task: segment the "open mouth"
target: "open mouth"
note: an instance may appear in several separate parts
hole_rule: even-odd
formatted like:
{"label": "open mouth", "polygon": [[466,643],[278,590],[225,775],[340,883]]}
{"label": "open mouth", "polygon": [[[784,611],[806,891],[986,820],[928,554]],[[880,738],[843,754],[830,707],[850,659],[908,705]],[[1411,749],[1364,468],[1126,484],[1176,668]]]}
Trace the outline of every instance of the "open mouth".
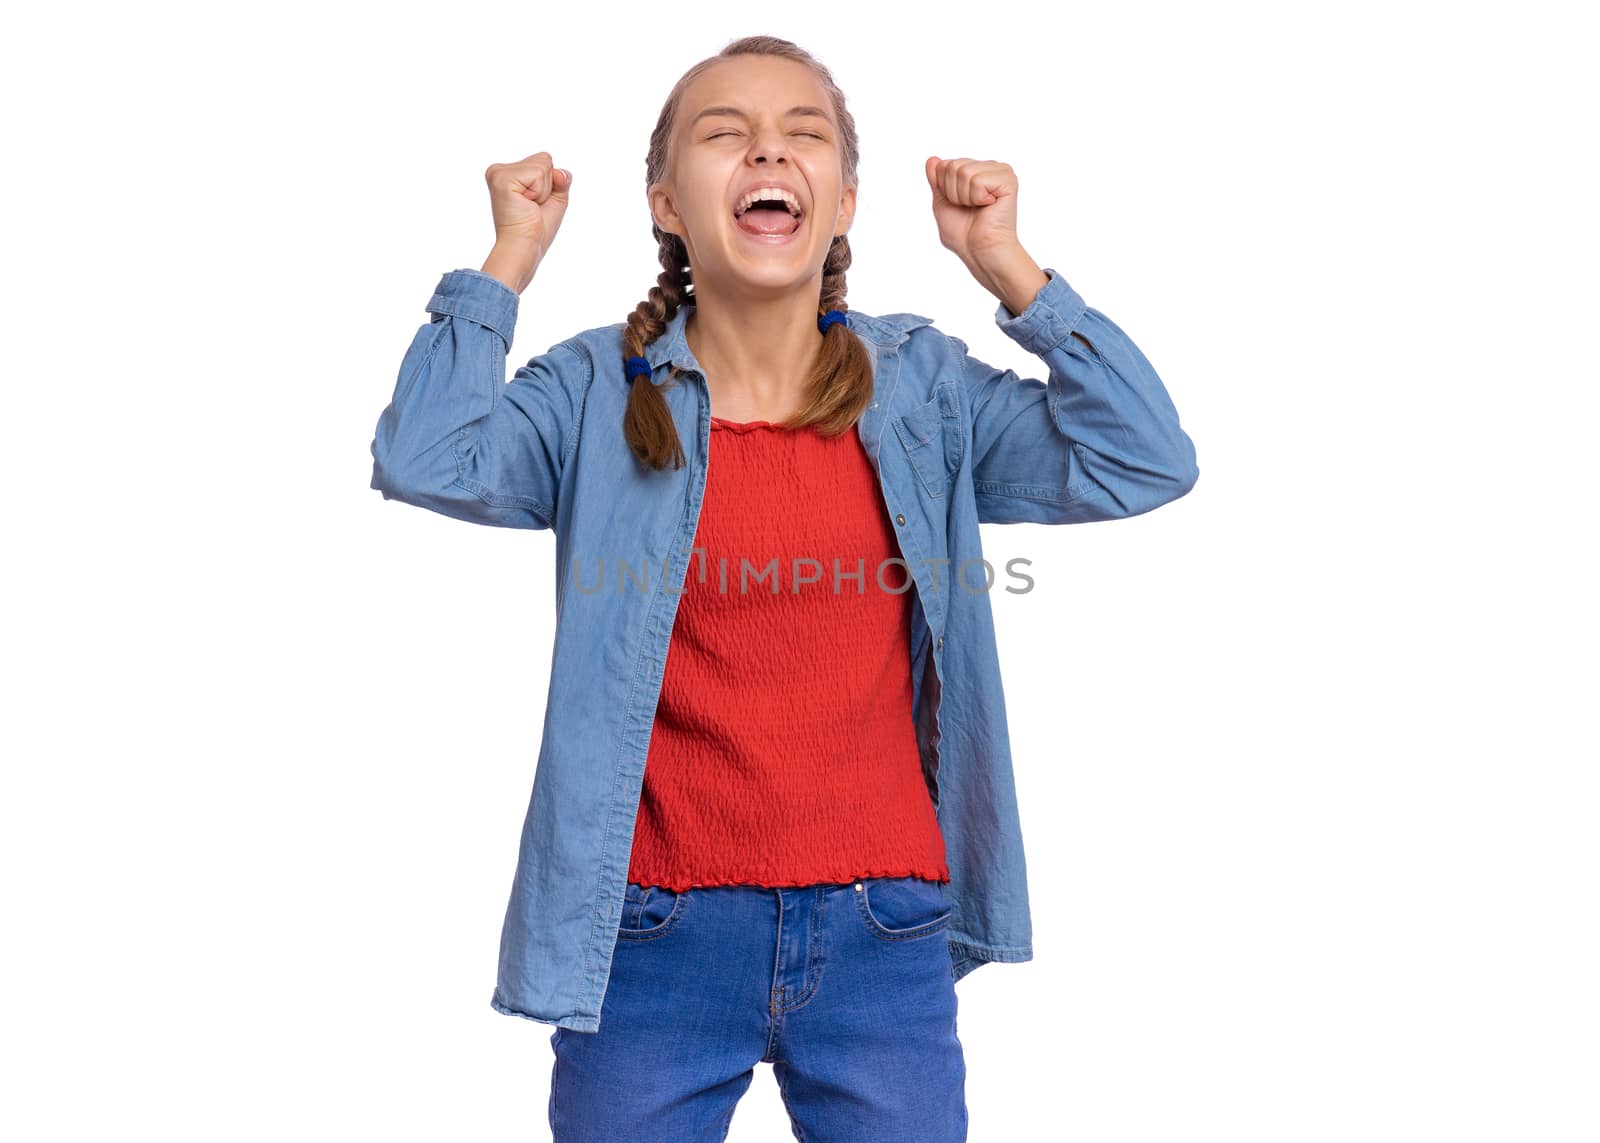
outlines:
{"label": "open mouth", "polygon": [[733,215],[736,227],[750,236],[768,241],[781,241],[791,237],[797,233],[803,221],[804,211],[788,197],[764,197],[750,203],[742,209],[736,208]]}

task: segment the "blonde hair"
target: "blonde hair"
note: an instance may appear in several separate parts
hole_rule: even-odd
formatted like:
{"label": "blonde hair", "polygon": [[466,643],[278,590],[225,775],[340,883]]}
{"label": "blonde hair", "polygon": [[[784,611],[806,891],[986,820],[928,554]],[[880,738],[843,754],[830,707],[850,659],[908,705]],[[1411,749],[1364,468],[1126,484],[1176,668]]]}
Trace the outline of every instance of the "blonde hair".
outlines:
{"label": "blonde hair", "polygon": [[[844,97],[827,68],[792,42],[772,36],[751,36],[732,41],[717,54],[692,66],[672,88],[652,133],[646,161],[646,186],[651,186],[665,179],[669,146],[684,90],[694,78],[720,61],[739,56],[762,55],[796,60],[812,68],[828,97],[839,128],[843,185],[856,186],[859,148],[855,126]],[[871,360],[865,347],[844,321],[830,323],[808,384],[803,408],[783,425],[791,429],[814,425],[824,436],[849,430],[869,403],[872,391]],[[643,356],[645,347],[661,334],[683,304],[695,305],[686,248],[681,238],[652,222],[663,270],[645,300],[628,316],[624,333],[624,357]],[[634,375],[624,417],[624,436],[635,455],[652,469],[681,468],[685,462],[682,445],[665,400],[649,375]],[[823,266],[818,317],[832,309],[845,310],[846,276],[852,255],[846,235],[834,237]],[[677,382],[681,372],[674,364],[667,385]]]}

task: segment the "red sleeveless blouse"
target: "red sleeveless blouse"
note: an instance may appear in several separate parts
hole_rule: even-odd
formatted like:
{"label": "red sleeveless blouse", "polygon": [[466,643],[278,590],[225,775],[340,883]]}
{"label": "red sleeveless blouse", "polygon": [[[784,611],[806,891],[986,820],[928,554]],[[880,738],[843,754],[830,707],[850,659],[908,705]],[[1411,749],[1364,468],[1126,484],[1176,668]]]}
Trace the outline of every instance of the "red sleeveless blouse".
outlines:
{"label": "red sleeveless blouse", "polygon": [[768,421],[735,422],[712,416],[706,487],[693,556],[677,610],[648,755],[630,860],[629,881],[677,889],[737,883],[773,887],[846,882],[862,877],[910,876],[948,883],[945,847],[915,743],[909,634],[912,582],[901,553],[875,474],[854,427],[829,440],[812,428],[788,430]]}

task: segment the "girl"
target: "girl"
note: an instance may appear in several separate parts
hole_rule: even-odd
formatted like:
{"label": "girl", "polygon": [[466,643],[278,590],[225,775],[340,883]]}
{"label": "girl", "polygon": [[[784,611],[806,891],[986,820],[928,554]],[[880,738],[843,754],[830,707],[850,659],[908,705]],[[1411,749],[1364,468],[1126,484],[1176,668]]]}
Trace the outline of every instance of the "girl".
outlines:
{"label": "girl", "polygon": [[[1016,236],[1017,177],[1006,163],[930,157],[925,167],[940,240],[1000,302],[995,321],[1049,368],[1047,382],[988,367],[920,314],[865,315],[844,305],[859,156],[854,122],[826,67],[787,40],[751,36],[690,69],[671,91],[649,144],[646,187],[663,273],[627,322],[581,331],[503,379],[519,301],[562,224],[574,179],[545,153],[487,170],[498,238],[483,267],[442,277],[373,439],[374,486],[390,497],[475,523],[556,531],[558,625],[539,761],[502,938],[495,1010],[556,1025],[549,1115],[557,1140],[722,1139],[758,1062],[771,1062],[798,1139],[963,1140],[967,1121],[954,983],[984,963],[1032,958],[1025,868],[979,523],[1072,523],[1132,516],[1184,495],[1198,478],[1193,449],[1158,375],[1123,332],[1023,250]],[[497,597],[466,588],[467,615]]]}

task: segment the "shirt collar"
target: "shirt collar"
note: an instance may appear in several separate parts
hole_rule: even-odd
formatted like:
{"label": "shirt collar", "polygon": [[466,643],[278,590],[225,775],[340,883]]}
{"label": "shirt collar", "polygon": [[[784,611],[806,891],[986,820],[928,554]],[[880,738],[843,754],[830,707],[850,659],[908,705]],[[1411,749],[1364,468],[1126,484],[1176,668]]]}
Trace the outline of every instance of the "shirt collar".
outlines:
{"label": "shirt collar", "polygon": [[[932,319],[912,313],[899,313],[875,316],[851,309],[846,311],[846,325],[865,340],[881,348],[899,345],[908,338],[912,329],[932,323]],[[692,305],[684,304],[679,306],[661,334],[647,346],[644,355],[654,371],[665,363],[676,365],[681,370],[704,374],[686,341],[685,328]]]}

